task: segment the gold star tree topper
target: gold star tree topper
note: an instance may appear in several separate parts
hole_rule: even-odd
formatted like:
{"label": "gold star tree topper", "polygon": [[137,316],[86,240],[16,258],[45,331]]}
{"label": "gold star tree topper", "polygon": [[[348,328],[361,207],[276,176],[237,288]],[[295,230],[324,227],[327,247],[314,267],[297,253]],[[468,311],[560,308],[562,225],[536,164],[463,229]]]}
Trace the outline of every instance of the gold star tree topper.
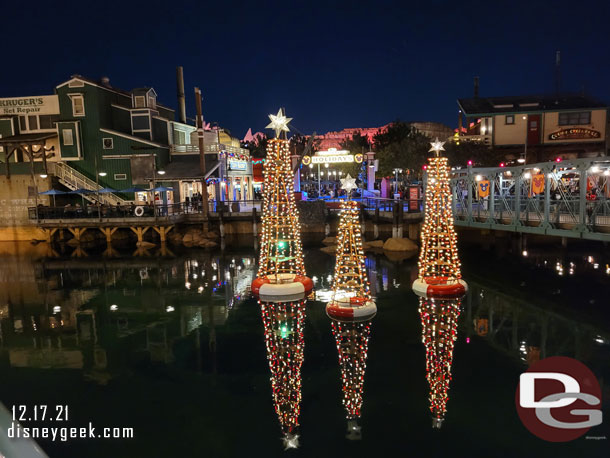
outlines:
{"label": "gold star tree topper", "polygon": [[268,116],[271,121],[266,127],[275,130],[276,138],[279,138],[281,132],[289,132],[289,129],[287,125],[293,118],[288,118],[286,117],[282,108],[281,107],[278,111],[277,115],[269,114]]}
{"label": "gold star tree topper", "polygon": [[437,157],[439,156],[441,151],[445,151],[444,147],[442,146],[446,143],[444,142],[439,141],[438,136],[433,143],[432,141],[431,144],[431,148],[428,152],[434,152]]}
{"label": "gold star tree topper", "polygon": [[356,179],[351,177],[349,173],[345,178],[340,180],[341,184],[341,188],[345,190],[348,195],[349,196],[352,190],[357,188],[356,181]]}

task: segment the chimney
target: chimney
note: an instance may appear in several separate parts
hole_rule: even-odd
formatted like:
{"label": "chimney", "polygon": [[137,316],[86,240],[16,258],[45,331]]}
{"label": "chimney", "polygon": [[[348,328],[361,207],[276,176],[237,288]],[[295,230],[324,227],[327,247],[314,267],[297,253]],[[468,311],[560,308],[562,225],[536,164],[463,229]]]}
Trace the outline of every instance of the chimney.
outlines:
{"label": "chimney", "polygon": [[102,76],[100,80],[100,82],[103,86],[107,87],[110,87],[110,81],[109,77],[105,76]]}
{"label": "chimney", "polygon": [[480,77],[476,76],[474,78],[474,98],[478,98],[479,96],[479,78]]}
{"label": "chimney", "polygon": [[179,122],[186,124],[186,112],[185,99],[184,86],[183,67],[179,66],[176,70],[177,86],[177,94],[179,113]]}

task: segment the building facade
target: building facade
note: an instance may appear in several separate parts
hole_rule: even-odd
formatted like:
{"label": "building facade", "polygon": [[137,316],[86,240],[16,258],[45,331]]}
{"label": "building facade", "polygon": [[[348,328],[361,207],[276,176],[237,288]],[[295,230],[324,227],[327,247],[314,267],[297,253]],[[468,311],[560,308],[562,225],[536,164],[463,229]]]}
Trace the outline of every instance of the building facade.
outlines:
{"label": "building facade", "polygon": [[555,96],[479,97],[458,99],[458,105],[461,112],[458,141],[475,141],[506,152],[507,159],[511,159],[530,162],[544,161],[560,157],[566,159],[607,155],[608,109],[607,105],[590,97],[579,95],[557,95]]}
{"label": "building facade", "polygon": [[[205,178],[200,166],[200,154],[196,127],[174,120],[174,110],[158,102],[154,88],[142,88],[126,91],[111,86],[107,77],[98,81],[76,75],[55,87],[55,94],[29,97],[0,98],[0,163],[0,180],[4,190],[11,190],[11,199],[0,199],[0,215],[6,216],[21,212],[20,219],[27,215],[27,207],[50,202],[38,193],[52,188],[69,190],[111,188],[118,191],[98,195],[103,203],[116,204],[146,201],[155,197],[150,192],[124,192],[135,187],[150,189],[154,183],[171,186],[174,190],[155,196],[169,203],[183,201],[201,192],[204,179],[209,186],[210,196],[231,199],[251,198],[252,168],[248,150],[240,148],[238,141],[219,128],[204,131]],[[22,185],[17,190],[16,183],[21,181]]]}

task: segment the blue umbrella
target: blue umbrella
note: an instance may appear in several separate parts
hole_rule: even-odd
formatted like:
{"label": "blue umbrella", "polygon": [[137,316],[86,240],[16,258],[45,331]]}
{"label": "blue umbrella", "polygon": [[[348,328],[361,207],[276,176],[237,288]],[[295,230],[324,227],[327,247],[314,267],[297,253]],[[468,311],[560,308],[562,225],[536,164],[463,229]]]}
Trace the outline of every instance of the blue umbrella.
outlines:
{"label": "blue umbrella", "polygon": [[125,189],[119,191],[122,193],[129,193],[146,192],[150,191],[149,189],[145,189],[137,187],[132,187]]}
{"label": "blue umbrella", "polygon": [[53,189],[49,189],[49,190],[42,192],[38,193],[41,195],[52,195],[53,197],[53,206],[57,206],[55,204],[55,196],[58,195],[68,194],[67,192]]}
{"label": "blue umbrella", "polygon": [[83,188],[79,188],[77,189],[68,193],[73,194],[92,194],[96,193],[96,191]]}
{"label": "blue umbrella", "polygon": [[105,187],[98,190],[99,193],[114,193],[119,191],[109,187]]}
{"label": "blue umbrella", "polygon": [[160,192],[173,191],[173,188],[171,187],[164,187],[162,185],[152,189],[151,191]]}

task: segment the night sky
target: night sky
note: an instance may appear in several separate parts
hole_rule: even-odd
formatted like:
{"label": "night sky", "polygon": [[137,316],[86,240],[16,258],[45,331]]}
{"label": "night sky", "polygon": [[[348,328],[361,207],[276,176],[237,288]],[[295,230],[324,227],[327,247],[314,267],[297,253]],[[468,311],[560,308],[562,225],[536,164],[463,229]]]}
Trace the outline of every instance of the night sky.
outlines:
{"label": "night sky", "polygon": [[161,103],[176,108],[175,66],[184,65],[188,116],[194,117],[194,85],[203,88],[205,121],[216,121],[241,139],[248,127],[261,131],[268,122],[267,115],[284,106],[295,127],[304,133],[323,132],[350,127],[376,127],[398,118],[409,121],[439,121],[455,127],[457,120],[456,98],[472,96],[472,76],[480,76],[481,96],[553,93],[555,50],[562,50],[562,90],[576,92],[583,90],[607,103],[610,99],[610,33],[608,28],[609,2],[505,1],[333,2],[182,2],[174,0],[161,2],[66,1],[60,2],[4,2],[2,18],[3,45],[0,97],[51,94],[55,86],[75,73],[95,79],[108,75],[113,86],[128,90],[143,86],[154,86]]}

